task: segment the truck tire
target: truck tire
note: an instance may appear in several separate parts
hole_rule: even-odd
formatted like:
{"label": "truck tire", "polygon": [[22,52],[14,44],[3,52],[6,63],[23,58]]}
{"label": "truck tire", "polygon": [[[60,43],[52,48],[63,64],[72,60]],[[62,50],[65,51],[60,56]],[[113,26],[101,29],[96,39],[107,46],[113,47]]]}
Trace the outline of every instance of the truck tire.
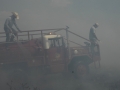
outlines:
{"label": "truck tire", "polygon": [[73,71],[75,78],[80,79],[86,78],[89,72],[89,66],[85,64],[81,63],[76,63],[74,66],[74,73]]}

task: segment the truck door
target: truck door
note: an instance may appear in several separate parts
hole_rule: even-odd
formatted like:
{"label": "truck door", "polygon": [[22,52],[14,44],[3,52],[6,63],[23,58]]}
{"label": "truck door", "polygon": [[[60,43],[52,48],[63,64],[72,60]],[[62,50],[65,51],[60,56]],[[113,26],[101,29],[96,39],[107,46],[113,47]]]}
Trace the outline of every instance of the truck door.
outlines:
{"label": "truck door", "polygon": [[51,64],[56,63],[60,63],[58,64],[63,63],[64,63],[65,55],[65,47],[64,42],[62,37],[58,38],[54,38],[50,39],[49,40],[50,47],[47,52],[48,54],[48,60],[49,58],[48,63],[53,63]]}

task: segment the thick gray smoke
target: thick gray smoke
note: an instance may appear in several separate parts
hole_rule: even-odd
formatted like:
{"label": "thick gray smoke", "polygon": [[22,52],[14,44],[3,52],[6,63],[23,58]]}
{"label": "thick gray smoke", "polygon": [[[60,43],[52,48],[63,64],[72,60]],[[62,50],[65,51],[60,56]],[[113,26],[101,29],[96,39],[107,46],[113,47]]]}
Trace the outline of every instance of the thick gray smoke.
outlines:
{"label": "thick gray smoke", "polygon": [[[66,27],[66,25],[70,27],[69,31],[70,30],[74,32],[83,36],[83,37],[88,38],[89,32],[90,27],[96,22],[100,23],[99,24],[99,28],[96,31],[98,38],[102,41],[98,44],[100,44],[101,56],[101,61],[102,69],[106,70],[105,72],[109,71],[110,72],[114,71],[118,72],[120,67],[119,62],[120,64],[120,48],[120,38],[119,34],[120,22],[120,13],[119,8],[120,10],[119,0],[17,0],[1,0],[0,7],[0,31],[3,32],[3,26],[6,18],[11,15],[11,11],[15,11],[19,13],[20,18],[17,22],[18,26],[21,30],[34,30],[39,29],[58,28],[62,28]],[[83,43],[83,40],[77,38],[77,41],[75,36],[70,35],[70,39],[75,41],[79,43]]]}

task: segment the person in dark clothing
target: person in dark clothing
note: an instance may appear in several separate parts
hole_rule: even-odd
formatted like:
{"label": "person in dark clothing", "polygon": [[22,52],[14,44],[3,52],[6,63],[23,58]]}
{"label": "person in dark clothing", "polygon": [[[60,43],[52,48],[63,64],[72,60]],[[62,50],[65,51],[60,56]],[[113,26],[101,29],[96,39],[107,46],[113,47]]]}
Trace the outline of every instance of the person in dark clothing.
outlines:
{"label": "person in dark clothing", "polygon": [[[13,24],[17,29],[17,30],[21,32],[16,23],[15,19],[19,19],[18,13],[14,12],[12,12],[12,16],[8,17],[5,22],[4,25],[4,30],[6,34],[6,42],[8,42],[13,41],[15,37],[14,36],[14,35],[17,36],[17,32],[16,31],[13,27]],[[9,35],[12,34],[11,36]]]}
{"label": "person in dark clothing", "polygon": [[100,41],[97,37],[95,33],[95,29],[98,28],[99,24],[98,26],[98,23],[95,23],[90,29],[89,35],[89,39],[91,43],[91,50],[93,54],[94,52],[94,48],[96,44],[96,41]]}

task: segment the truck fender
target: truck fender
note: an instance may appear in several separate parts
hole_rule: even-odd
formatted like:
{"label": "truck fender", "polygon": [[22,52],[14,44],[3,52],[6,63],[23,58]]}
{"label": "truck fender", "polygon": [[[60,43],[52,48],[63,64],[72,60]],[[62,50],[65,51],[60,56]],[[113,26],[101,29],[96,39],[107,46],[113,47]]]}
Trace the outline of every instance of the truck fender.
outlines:
{"label": "truck fender", "polygon": [[71,73],[72,72],[74,68],[74,64],[75,65],[78,63],[82,63],[88,65],[91,63],[92,63],[92,59],[90,58],[88,57],[90,56],[85,55],[83,56],[79,56],[73,57],[68,65],[68,69]]}

